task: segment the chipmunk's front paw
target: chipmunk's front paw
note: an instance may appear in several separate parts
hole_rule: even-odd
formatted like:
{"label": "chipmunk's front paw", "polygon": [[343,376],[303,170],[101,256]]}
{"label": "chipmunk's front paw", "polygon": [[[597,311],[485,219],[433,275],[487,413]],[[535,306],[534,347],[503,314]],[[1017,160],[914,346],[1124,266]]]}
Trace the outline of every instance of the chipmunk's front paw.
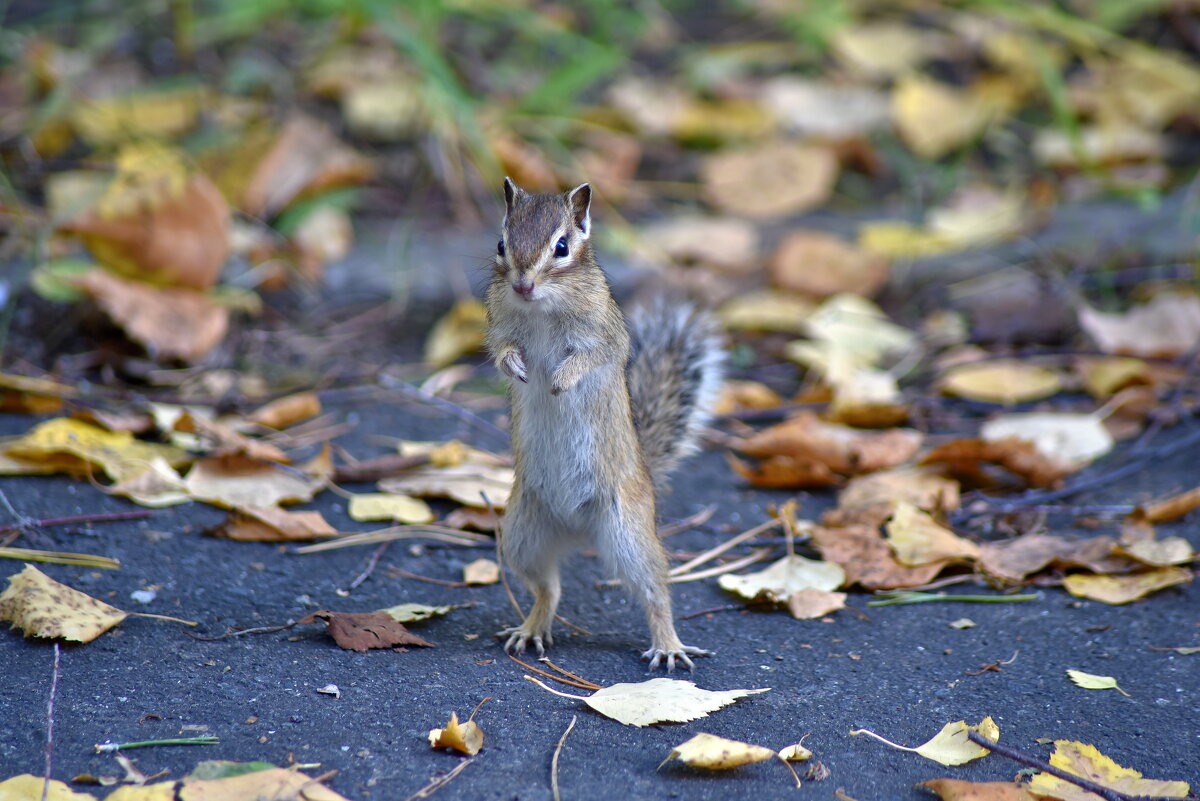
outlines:
{"label": "chipmunk's front paw", "polygon": [[517,379],[527,384],[527,370],[520,349],[516,348],[510,348],[503,352],[501,356],[497,360],[498,369],[503,373],[511,378]]}
{"label": "chipmunk's front paw", "polygon": [[507,639],[503,646],[505,651],[510,654],[519,655],[523,653],[531,642],[537,652],[539,659],[545,655],[545,648],[552,645],[552,637],[548,631],[543,635],[527,630],[523,625],[506,629],[498,632],[496,636]]}
{"label": "chipmunk's front paw", "polygon": [[648,670],[652,672],[658,669],[665,658],[666,673],[673,673],[677,660],[682,667],[690,671],[694,670],[694,666],[690,656],[702,657],[713,656],[713,652],[700,648],[678,644],[677,646],[664,648],[653,646],[642,655],[642,660],[650,662]]}

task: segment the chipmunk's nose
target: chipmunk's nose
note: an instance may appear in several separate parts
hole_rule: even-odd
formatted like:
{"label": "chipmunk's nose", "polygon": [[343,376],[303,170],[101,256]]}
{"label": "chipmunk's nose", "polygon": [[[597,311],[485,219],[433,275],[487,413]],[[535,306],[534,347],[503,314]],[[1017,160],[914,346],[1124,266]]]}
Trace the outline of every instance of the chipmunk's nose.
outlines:
{"label": "chipmunk's nose", "polygon": [[532,300],[535,283],[530,279],[526,278],[521,278],[512,282],[512,289],[525,300],[528,301]]}

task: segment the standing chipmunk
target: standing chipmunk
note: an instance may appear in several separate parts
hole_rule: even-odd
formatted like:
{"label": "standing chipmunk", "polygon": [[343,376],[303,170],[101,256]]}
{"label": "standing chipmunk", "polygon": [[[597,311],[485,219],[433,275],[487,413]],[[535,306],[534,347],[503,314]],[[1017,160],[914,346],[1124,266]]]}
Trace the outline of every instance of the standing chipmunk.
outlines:
{"label": "standing chipmunk", "polygon": [[664,660],[669,673],[677,662],[692,670],[691,656],[709,656],[712,652],[683,644],[675,631],[667,578],[667,557],[655,530],[655,489],[664,487],[666,475],[682,457],[692,452],[720,383],[721,351],[712,319],[687,305],[673,306],[661,300],[633,313],[628,328],[589,243],[591,187],[585,183],[563,194],[531,194],[505,179],[506,212],[487,298],[487,346],[499,370],[510,379],[512,438],[517,472],[501,544],[503,556],[534,594],[534,607],[521,625],[501,632],[507,651],[521,653],[530,642],[541,655],[552,641],[551,626],[561,594],[559,562],[568,550],[590,543],[644,606],[651,634],[651,646],[642,656],[654,671]]}

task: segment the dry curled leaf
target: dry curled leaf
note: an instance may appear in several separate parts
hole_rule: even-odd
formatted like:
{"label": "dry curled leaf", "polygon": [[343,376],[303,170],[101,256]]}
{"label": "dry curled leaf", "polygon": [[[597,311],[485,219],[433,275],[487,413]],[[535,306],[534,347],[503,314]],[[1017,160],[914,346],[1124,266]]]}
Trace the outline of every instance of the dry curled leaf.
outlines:
{"label": "dry curled leaf", "polygon": [[369,649],[388,648],[407,646],[434,647],[433,644],[410,632],[397,620],[386,611],[359,613],[333,612],[326,610],[319,610],[297,621],[300,625],[324,622],[330,635],[341,648],[362,652]]}
{"label": "dry curled leaf", "polygon": [[339,532],[326,521],[319,511],[304,511],[292,512],[276,507],[242,507],[232,510],[227,519],[209,532],[212,536],[240,541],[281,542],[306,541],[337,536]]}
{"label": "dry curled leaf", "polygon": [[903,429],[894,429],[883,431],[860,430],[837,424],[826,423],[810,412],[802,412],[782,423],[766,429],[735,444],[736,449],[749,456],[757,458],[784,456],[800,460],[811,460],[825,465],[835,474],[852,475],[895,467],[915,455],[923,439],[918,431]]}
{"label": "dry curled leaf", "polygon": [[[1144,779],[1139,771],[1120,766],[1093,746],[1074,741],[1055,740],[1055,749],[1049,760],[1050,765],[1077,776],[1083,777],[1128,796],[1168,798],[1186,798],[1191,790],[1186,782]],[[1043,772],[1034,775],[1028,786],[1030,791],[1039,797],[1057,799],[1061,801],[1096,801],[1096,795],[1073,784]]]}
{"label": "dry curled leaf", "polygon": [[303,465],[289,466],[255,460],[240,456],[211,457],[197,461],[185,478],[186,489],[196,499],[231,508],[270,507],[280,504],[307,501],[328,484],[332,471],[328,445],[318,455]]}
{"label": "dry curled leaf", "polygon": [[9,585],[0,596],[0,621],[9,621],[13,628],[21,628],[26,636],[55,638],[84,643],[90,642],[125,619],[127,613],[51,579],[32,565],[26,564],[22,572],[9,577]]}
{"label": "dry curled leaf", "polygon": [[863,734],[898,749],[916,753],[926,758],[947,766],[958,765],[986,756],[990,752],[985,748],[976,744],[969,739],[968,732],[973,731],[994,742],[999,739],[999,728],[989,715],[976,725],[968,725],[962,720],[946,724],[939,733],[922,745],[915,747],[904,747],[891,742],[870,731],[861,729],[850,731],[851,735]]}
{"label": "dry curled leaf", "polygon": [[994,483],[983,467],[994,464],[1023,481],[1027,486],[1040,488],[1051,486],[1073,470],[1070,466],[1042,454],[1033,443],[1010,437],[996,442],[990,442],[980,439],[963,439],[950,441],[934,448],[922,458],[921,464],[944,464],[953,473],[963,478],[984,486]]}
{"label": "dry curled leaf", "polygon": [[1188,491],[1162,499],[1152,503],[1139,506],[1135,513],[1136,516],[1152,523],[1168,522],[1183,516],[1200,507],[1200,486]]}
{"label": "dry curled leaf", "polygon": [[766,692],[770,689],[712,691],[698,688],[693,682],[666,678],[657,678],[637,683],[618,683],[602,689],[589,696],[577,696],[552,689],[534,679],[529,679],[556,695],[584,701],[587,705],[604,715],[624,724],[638,727],[667,722],[684,723],[701,718],[746,696]]}
{"label": "dry curled leaf", "polygon": [[705,733],[699,733],[683,743],[675,747],[659,767],[675,757],[689,766],[712,770],[726,770],[779,757],[776,752],[768,748],[728,739]]}
{"label": "dry curled leaf", "polygon": [[405,603],[377,611],[387,614],[395,620],[402,623],[415,622],[446,614],[454,608],[450,606],[432,606],[414,603]]}
{"label": "dry curled leaf", "polygon": [[450,748],[470,756],[474,756],[482,749],[484,741],[484,734],[477,724],[470,719],[462,723],[458,721],[456,712],[452,712],[448,724],[443,728],[431,729],[428,736],[429,741],[432,748]]}
{"label": "dry curled leaf", "polygon": [[1130,570],[1138,563],[1114,553],[1115,541],[1110,537],[1097,537],[1081,540],[1042,534],[1028,534],[1011,540],[985,543],[980,546],[979,566],[986,574],[1010,582],[1020,582],[1027,576],[1053,564],[1064,567],[1083,567],[1096,572]]}

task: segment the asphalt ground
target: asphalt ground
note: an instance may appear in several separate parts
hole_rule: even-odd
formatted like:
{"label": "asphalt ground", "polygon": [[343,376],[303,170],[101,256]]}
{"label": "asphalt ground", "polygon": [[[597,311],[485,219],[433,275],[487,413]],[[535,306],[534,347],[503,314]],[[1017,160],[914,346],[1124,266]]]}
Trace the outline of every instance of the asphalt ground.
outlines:
{"label": "asphalt ground", "polygon": [[[687,616],[734,602],[712,580],[678,584],[673,591],[681,638],[717,652],[684,677],[707,689],[772,688],[691,723],[632,728],[605,718],[579,702],[551,695],[523,678],[527,671],[504,656],[492,633],[518,621],[499,585],[459,588],[388,576],[391,567],[449,581],[489,549],[394,543],[367,580],[347,595],[339,594],[365,569],[371,547],[296,556],[288,546],[218,540],[203,533],[226,517],[222,510],[196,503],[154,511],[147,519],[35,530],[22,536],[19,546],[105,554],[122,562],[114,572],[42,564],[51,577],[122,608],[199,620],[197,630],[134,616],[90,644],[62,647],[54,717],[53,776],[123,775],[113,756],[96,754],[93,745],[202,734],[217,735],[219,745],[129,750],[140,771],[182,777],[201,759],[320,763],[310,774],[338,771],[328,785],[351,799],[405,799],[467,758],[429,748],[426,734],[456,711],[461,719],[488,697],[475,719],[486,735],[484,749],[436,795],[443,799],[548,799],[554,748],[573,717],[578,720],[558,759],[561,798],[831,798],[838,787],[858,801],[929,797],[914,783],[945,776],[977,781],[1010,780],[1023,766],[995,755],[952,769],[847,732],[864,727],[901,744],[918,745],[950,721],[995,718],[1004,743],[1045,759],[1050,750],[1041,738],[1079,740],[1151,778],[1200,781],[1200,658],[1148,648],[1200,645],[1200,589],[1194,581],[1122,607],[1078,599],[1055,587],[1038,588],[1035,602],[868,607],[863,592],[827,620],[796,621],[784,612],[726,611]],[[562,614],[591,635],[558,627],[552,657],[560,666],[601,684],[644,680],[645,619],[620,589],[597,585],[607,578],[596,559],[580,556],[566,568]],[[43,772],[53,659],[52,644],[0,631],[0,776]],[[710,522],[670,540],[671,548],[700,551],[766,518],[765,508],[794,494],[750,489],[732,474],[720,453],[710,450],[685,465],[659,512],[669,521],[715,505]],[[319,625],[208,642],[189,637],[284,623],[319,609],[365,612],[406,602],[469,606],[411,627],[437,647],[358,653],[339,649]],[[829,779],[796,789],[783,766],[770,761],[715,775],[663,760],[672,748],[701,731],[779,749],[802,738],[829,771]],[[372,436],[442,439],[473,434],[440,409],[374,401],[331,406],[355,428],[338,441],[361,458],[383,452]],[[140,509],[66,477],[13,477],[0,480],[11,507],[28,519]],[[1191,449],[1145,463],[1143,469],[1071,503],[1131,503],[1200,484],[1200,457]],[[348,520],[342,497],[326,491],[310,505],[343,531],[371,528]],[[1068,668],[1116,677],[1129,695],[1076,688],[1063,672]],[[1200,514],[1196,513],[1159,531],[1185,537],[1200,548]],[[801,494],[803,516],[815,517],[833,501],[830,493]],[[25,432],[38,418],[0,414],[0,435]],[[1191,432],[1178,428],[1160,433],[1154,447]],[[1122,458],[1120,451],[1089,469],[1101,474]],[[130,594],[157,586],[154,600],[142,604]],[[978,625],[957,631],[948,624],[964,616]],[[3,560],[3,576],[20,572],[20,562]],[[317,691],[337,684],[340,698]]]}

